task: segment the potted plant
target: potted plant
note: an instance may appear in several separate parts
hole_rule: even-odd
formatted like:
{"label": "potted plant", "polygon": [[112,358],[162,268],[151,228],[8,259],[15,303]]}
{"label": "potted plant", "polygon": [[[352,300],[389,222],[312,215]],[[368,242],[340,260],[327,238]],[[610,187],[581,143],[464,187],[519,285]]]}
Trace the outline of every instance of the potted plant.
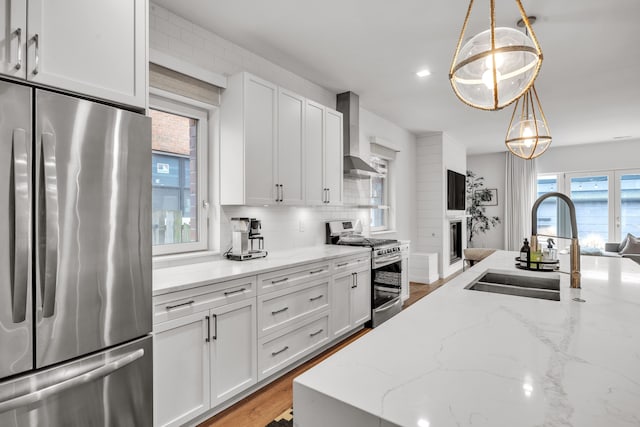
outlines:
{"label": "potted plant", "polygon": [[467,170],[466,188],[467,208],[467,235],[468,245],[472,248],[472,240],[480,233],[484,233],[499,224],[500,220],[498,216],[487,216],[485,207],[482,203],[490,202],[493,196],[490,190],[484,187],[484,177],[477,176],[474,172]]}

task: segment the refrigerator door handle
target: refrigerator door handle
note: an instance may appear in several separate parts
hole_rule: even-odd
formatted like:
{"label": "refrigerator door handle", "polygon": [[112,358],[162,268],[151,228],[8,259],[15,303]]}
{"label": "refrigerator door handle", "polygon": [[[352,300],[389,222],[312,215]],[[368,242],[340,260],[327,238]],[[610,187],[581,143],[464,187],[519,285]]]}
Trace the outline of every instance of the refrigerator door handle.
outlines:
{"label": "refrigerator door handle", "polygon": [[47,387],[27,394],[0,402],[0,414],[25,406],[34,404],[43,400],[51,396],[80,385],[92,382],[98,379],[105,377],[122,368],[130,364],[144,356],[144,349],[141,349],[128,353],[114,361],[106,364],[80,375],[69,378]]}
{"label": "refrigerator door handle", "polygon": [[28,267],[30,236],[29,230],[30,224],[29,213],[29,165],[26,138],[26,130],[17,128],[13,130],[11,176],[13,193],[10,203],[13,214],[10,220],[12,224],[10,231],[12,235],[9,239],[11,247],[10,253],[12,258],[11,263],[12,301],[12,315],[14,323],[20,323],[26,320],[26,313],[28,282]]}
{"label": "refrigerator door handle", "polygon": [[44,209],[40,208],[38,248],[40,256],[39,260],[40,282],[42,298],[43,317],[52,317],[55,309],[55,299],[57,283],[57,252],[59,232],[58,217],[58,197],[55,150],[55,138],[53,134],[43,132],[41,143],[40,178],[39,187],[39,200]]}

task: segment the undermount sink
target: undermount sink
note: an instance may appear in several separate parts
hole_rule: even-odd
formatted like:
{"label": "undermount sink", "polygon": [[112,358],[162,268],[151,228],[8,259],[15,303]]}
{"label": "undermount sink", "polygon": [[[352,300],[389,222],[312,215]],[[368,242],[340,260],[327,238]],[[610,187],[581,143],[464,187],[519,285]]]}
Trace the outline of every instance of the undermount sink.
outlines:
{"label": "undermount sink", "polygon": [[466,289],[487,292],[550,300],[556,301],[560,301],[560,277],[557,273],[546,277],[498,272],[490,270],[466,287]]}

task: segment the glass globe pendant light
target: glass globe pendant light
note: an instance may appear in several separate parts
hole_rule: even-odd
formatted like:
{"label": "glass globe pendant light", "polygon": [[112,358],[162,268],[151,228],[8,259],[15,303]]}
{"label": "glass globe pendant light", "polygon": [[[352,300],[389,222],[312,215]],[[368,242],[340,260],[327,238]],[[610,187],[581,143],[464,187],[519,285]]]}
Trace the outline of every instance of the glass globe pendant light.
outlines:
{"label": "glass globe pendant light", "polygon": [[467,105],[484,110],[499,110],[510,104],[523,95],[532,86],[542,64],[543,55],[520,0],[515,0],[528,34],[521,32],[513,28],[495,26],[495,0],[490,0],[490,28],[476,35],[462,45],[474,1],[471,0],[468,9],[450,69],[449,78],[453,89],[458,98]]}
{"label": "glass globe pendant light", "polygon": [[534,85],[522,97],[517,100],[510,122],[505,141],[506,145],[510,152],[519,157],[527,160],[535,158],[542,154],[547,150],[551,143],[552,139],[549,128]]}

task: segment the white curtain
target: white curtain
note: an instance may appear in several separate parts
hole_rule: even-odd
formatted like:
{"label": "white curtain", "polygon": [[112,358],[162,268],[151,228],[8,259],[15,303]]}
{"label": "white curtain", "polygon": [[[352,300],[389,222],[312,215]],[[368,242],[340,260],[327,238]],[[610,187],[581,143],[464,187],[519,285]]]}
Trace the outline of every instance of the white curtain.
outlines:
{"label": "white curtain", "polygon": [[519,250],[525,237],[529,240],[531,233],[531,213],[532,207],[536,199],[537,177],[536,163],[535,159],[529,160],[524,160],[508,152],[506,153],[505,200],[505,246],[506,250],[513,251]]}

